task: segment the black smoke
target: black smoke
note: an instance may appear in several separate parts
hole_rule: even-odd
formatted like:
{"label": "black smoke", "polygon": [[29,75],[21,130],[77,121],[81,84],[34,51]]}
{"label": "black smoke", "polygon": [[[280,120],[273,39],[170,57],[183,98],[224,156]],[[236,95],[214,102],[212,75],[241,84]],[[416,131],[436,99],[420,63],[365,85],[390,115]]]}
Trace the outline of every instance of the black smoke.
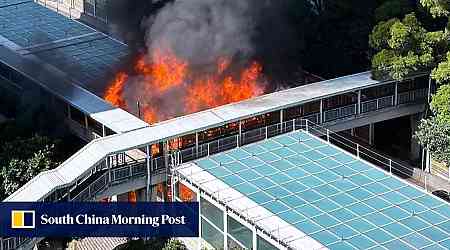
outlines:
{"label": "black smoke", "polygon": [[265,76],[272,82],[281,83],[300,77],[302,57],[304,48],[303,37],[304,31],[298,28],[304,14],[298,13],[311,13],[311,7],[306,0],[174,0],[145,1],[141,0],[133,1],[119,0],[113,2],[110,12],[112,27],[136,52],[140,53],[164,46],[169,46],[177,56],[187,60],[191,64],[201,67],[209,65],[215,65],[217,58],[225,56],[241,63],[257,60],[263,64]]}

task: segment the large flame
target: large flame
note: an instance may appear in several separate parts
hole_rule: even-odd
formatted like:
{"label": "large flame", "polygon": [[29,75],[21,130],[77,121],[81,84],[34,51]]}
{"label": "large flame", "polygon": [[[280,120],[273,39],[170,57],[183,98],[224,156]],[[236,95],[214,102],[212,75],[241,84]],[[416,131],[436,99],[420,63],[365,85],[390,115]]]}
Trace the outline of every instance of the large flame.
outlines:
{"label": "large flame", "polygon": [[[238,70],[230,69],[233,63],[231,59],[227,57],[219,58],[214,66],[215,70],[203,71],[199,72],[185,60],[176,56],[169,50],[156,50],[151,54],[150,59],[144,56],[140,57],[135,64],[133,75],[122,72],[117,74],[106,90],[104,98],[113,105],[126,109],[129,109],[133,102],[139,101],[139,112],[142,118],[149,123],[153,123],[181,115],[251,98],[263,94],[265,89],[262,73],[262,66],[256,61],[250,63],[247,67]],[[128,88],[138,88],[127,94],[127,99],[124,95]]]}
{"label": "large flame", "polygon": [[127,108],[126,106],[126,102],[122,95],[123,95],[123,90],[126,82],[128,78],[127,74],[123,72],[119,72],[106,91],[104,96],[105,100],[111,103],[112,105],[121,107],[125,109]]}

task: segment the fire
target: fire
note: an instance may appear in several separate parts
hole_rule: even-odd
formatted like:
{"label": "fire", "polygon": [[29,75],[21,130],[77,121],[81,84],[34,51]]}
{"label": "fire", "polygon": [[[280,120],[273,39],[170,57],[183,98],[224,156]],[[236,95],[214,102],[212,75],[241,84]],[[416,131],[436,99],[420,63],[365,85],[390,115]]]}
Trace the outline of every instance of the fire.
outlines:
{"label": "fire", "polygon": [[158,92],[159,91],[164,91],[182,84],[186,76],[187,70],[187,63],[179,59],[170,53],[164,53],[158,50],[153,53],[152,58],[154,59],[154,63],[150,64],[146,62],[144,57],[141,57],[137,62],[135,69],[138,74],[145,76],[151,84],[152,88],[156,88]]}
{"label": "fire", "polygon": [[[169,50],[154,50],[149,56],[140,56],[134,66],[134,72],[128,74],[121,72],[117,74],[106,90],[104,98],[113,105],[127,109],[135,102],[139,100],[140,114],[145,121],[152,123],[182,115],[254,97],[263,94],[265,90],[265,83],[263,79],[261,64],[255,61],[250,63],[247,67],[240,70],[236,70],[231,59],[227,57],[218,58],[213,70],[198,72],[198,65],[192,66],[185,60],[178,57]],[[129,92],[134,94],[135,99],[128,104],[124,94],[127,89],[127,96],[130,96]]]}
{"label": "fire", "polygon": [[110,102],[112,105],[121,107],[126,109],[126,104],[125,100],[122,95],[123,95],[123,92],[124,86],[128,78],[127,74],[123,72],[119,72],[108,88],[106,92],[104,97],[106,101]]}
{"label": "fire", "polygon": [[[200,78],[188,89],[188,93],[186,97],[186,103],[188,110],[192,110],[195,111],[207,108],[214,107],[247,99],[261,94],[265,91],[256,83],[261,74],[262,68],[257,62],[253,62],[250,67],[244,70],[241,75],[240,80],[235,80],[232,76],[227,76],[221,81],[210,76],[204,79]],[[222,70],[219,66],[219,72]]]}

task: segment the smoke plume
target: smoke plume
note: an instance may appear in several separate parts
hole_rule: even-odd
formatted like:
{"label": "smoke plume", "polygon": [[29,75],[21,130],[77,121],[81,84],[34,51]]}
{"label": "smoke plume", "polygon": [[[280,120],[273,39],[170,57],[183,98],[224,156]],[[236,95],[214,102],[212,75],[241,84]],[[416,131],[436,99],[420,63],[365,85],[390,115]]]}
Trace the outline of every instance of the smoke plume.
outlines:
{"label": "smoke plume", "polygon": [[214,65],[218,58],[223,57],[233,58],[238,56],[244,59],[247,59],[253,56],[254,48],[252,41],[256,26],[256,22],[255,18],[251,12],[251,6],[250,1],[206,0],[179,0],[168,4],[155,15],[147,19],[144,23],[147,30],[145,39],[147,48],[151,51],[163,48],[171,48],[176,55],[186,60],[195,65]]}
{"label": "smoke plume", "polygon": [[[151,14],[142,18],[138,15],[125,23],[136,23],[136,18],[141,18],[140,24],[143,48],[137,50],[140,59],[126,79],[126,84],[119,81],[109,89],[109,93],[121,95],[121,99],[111,95],[105,99],[138,114],[136,100],[145,111],[143,118],[148,121],[161,120],[210,107],[253,97],[280,88],[277,84],[267,85],[269,81],[289,74],[292,65],[298,66],[298,60],[293,60],[297,55],[301,45],[296,39],[297,31],[290,25],[287,11],[292,0],[281,1],[275,0],[169,0],[152,1],[148,9],[152,10]],[[117,30],[128,25],[116,24]],[[126,37],[139,37],[128,32]],[[139,40],[132,44],[141,44]]]}

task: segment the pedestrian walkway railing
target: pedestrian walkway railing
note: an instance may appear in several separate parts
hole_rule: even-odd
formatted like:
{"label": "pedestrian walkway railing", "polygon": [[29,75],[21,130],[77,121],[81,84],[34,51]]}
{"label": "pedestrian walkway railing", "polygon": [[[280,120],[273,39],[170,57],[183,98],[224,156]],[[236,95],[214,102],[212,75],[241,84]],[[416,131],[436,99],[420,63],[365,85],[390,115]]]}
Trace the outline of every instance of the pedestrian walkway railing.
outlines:
{"label": "pedestrian walkway railing", "polygon": [[[397,104],[395,104],[395,96],[387,96],[362,102],[359,108],[357,104],[353,104],[331,110],[324,111],[324,114],[316,113],[310,114],[306,116],[283,122],[234,134],[195,146],[183,149],[176,152],[180,157],[181,162],[185,162],[204,157],[286,133],[301,129],[326,140],[332,144],[337,146],[391,173],[406,177],[412,177],[412,169],[385,156],[350,140],[339,134],[331,131],[324,127],[325,123],[352,116],[356,117],[360,113],[366,113],[380,110],[401,104],[414,103],[420,101],[424,101],[427,94],[427,89],[420,89],[398,94]],[[114,185],[134,178],[143,177],[149,174],[164,174],[166,170],[165,162],[169,162],[166,155],[151,160],[150,171],[147,167],[147,159],[140,159],[131,164],[119,165],[110,169],[102,167],[96,174],[87,176],[83,180],[88,185],[78,187],[79,192],[66,200],[75,201],[93,201],[97,194]],[[31,239],[19,238],[5,238],[0,240],[1,250],[9,250],[14,249]]]}

